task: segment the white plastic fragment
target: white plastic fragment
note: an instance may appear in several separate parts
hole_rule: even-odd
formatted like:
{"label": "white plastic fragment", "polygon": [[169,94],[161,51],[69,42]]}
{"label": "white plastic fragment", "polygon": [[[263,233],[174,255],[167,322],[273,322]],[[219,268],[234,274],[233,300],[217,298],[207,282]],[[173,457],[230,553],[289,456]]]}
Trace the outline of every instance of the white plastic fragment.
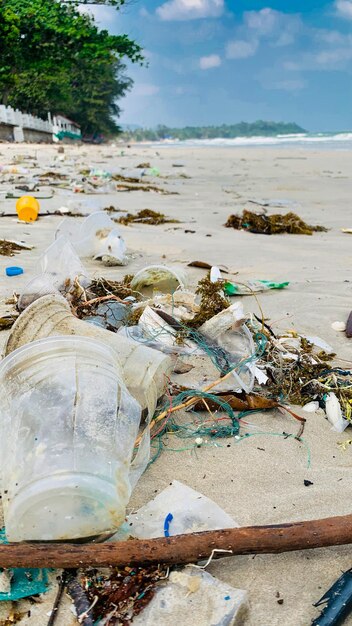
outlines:
{"label": "white plastic fragment", "polygon": [[212,266],[210,272],[210,280],[213,284],[214,283],[218,282],[222,278],[220,269],[218,267],[214,266]]}
{"label": "white plastic fragment", "polygon": [[316,412],[319,408],[319,402],[315,401],[311,401],[303,406],[302,409],[306,412],[311,413]]}
{"label": "white plastic fragment", "polygon": [[346,329],[346,323],[342,321],[336,321],[331,324],[332,329],[338,332],[344,332]]}
{"label": "white plastic fragment", "polygon": [[151,501],[136,512],[128,515],[129,532],[134,537],[140,539],[154,538],[164,536],[164,520],[170,512],[173,516],[169,529],[170,536],[187,533],[228,528],[238,527],[237,523],[214,502],[200,493],[177,481],[173,481],[171,485],[166,488]]}
{"label": "white plastic fragment", "polygon": [[328,420],[332,426],[332,430],[341,433],[346,429],[350,422],[343,418],[340,403],[334,392],[332,392],[327,395],[325,410],[326,414]]}

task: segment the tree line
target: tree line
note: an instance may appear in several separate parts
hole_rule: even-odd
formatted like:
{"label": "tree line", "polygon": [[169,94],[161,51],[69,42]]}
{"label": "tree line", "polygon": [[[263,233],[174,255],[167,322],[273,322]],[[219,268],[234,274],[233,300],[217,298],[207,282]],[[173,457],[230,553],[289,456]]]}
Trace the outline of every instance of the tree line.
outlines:
{"label": "tree line", "polygon": [[92,15],[78,11],[79,4],[109,5],[119,8],[126,0],[88,0],[80,2],[73,0],[0,0],[0,102],[25,112],[45,118],[48,112],[63,114],[81,125],[83,134],[105,133],[112,134],[119,131],[116,120],[120,110],[118,102],[132,86],[132,81],[126,74],[125,59],[142,64],[143,56],[141,47],[126,35],[110,35],[108,31],[99,29]]}
{"label": "tree line", "polygon": [[305,133],[305,130],[295,123],[275,122],[259,120],[253,123],[242,122],[230,125],[225,124],[217,126],[189,126],[182,128],[170,128],[161,124],[154,129],[139,128],[132,130],[126,129],[122,136],[127,140],[142,141],[156,141],[168,139],[177,139],[181,140],[196,139],[205,139],[226,138],[230,139],[240,137],[269,136],[276,136],[280,134],[290,134]]}

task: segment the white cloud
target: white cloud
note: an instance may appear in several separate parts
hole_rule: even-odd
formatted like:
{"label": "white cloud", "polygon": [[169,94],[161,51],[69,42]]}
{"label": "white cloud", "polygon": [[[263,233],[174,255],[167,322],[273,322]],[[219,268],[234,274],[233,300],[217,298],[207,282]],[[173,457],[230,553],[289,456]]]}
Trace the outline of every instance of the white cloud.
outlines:
{"label": "white cloud", "polygon": [[234,40],[227,43],[226,49],[226,57],[229,59],[241,59],[250,57],[254,56],[257,50],[258,46],[258,41],[256,40],[251,41],[241,40]]}
{"label": "white cloud", "polygon": [[169,0],[157,8],[156,12],[160,19],[164,21],[183,20],[188,20],[211,17],[217,17],[221,16],[224,10],[224,0]]}
{"label": "white cloud", "polygon": [[244,22],[247,28],[251,31],[253,35],[259,38],[269,38],[273,40],[275,46],[287,46],[294,42],[296,36],[302,25],[300,17],[293,14],[288,14],[269,8],[265,8],[258,11],[249,11],[244,14]]}
{"label": "white cloud", "polygon": [[213,55],[205,56],[201,57],[199,61],[199,65],[202,70],[205,70],[213,68],[218,67],[221,65],[221,60],[220,56],[216,54],[211,54]]}
{"label": "white cloud", "polygon": [[137,96],[146,97],[155,95],[160,92],[160,88],[156,85],[148,83],[136,83],[133,89],[133,94]]}
{"label": "white cloud", "polygon": [[336,0],[335,5],[338,14],[342,17],[344,17],[348,19],[352,19],[352,0]]}
{"label": "white cloud", "polygon": [[262,35],[266,35],[271,33],[276,26],[280,15],[282,14],[270,8],[265,8],[259,11],[251,11],[245,13],[245,22],[249,28],[255,30],[258,34]]}

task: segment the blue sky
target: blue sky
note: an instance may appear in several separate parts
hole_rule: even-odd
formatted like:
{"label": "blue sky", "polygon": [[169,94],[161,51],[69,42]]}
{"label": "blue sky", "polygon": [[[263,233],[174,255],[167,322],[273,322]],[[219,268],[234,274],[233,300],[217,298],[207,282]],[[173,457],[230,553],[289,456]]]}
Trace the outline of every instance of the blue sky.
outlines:
{"label": "blue sky", "polygon": [[152,126],[160,123],[173,126],[217,124],[260,119],[280,121],[295,121],[310,131],[352,130],[352,0],[273,0],[266,2],[255,0],[127,0],[127,6],[118,12],[112,8],[96,7],[92,9],[99,24],[113,33],[127,33],[144,47],[149,64],[148,69],[129,65],[128,72],[135,82],[133,90],[121,103],[123,110],[121,122]]}

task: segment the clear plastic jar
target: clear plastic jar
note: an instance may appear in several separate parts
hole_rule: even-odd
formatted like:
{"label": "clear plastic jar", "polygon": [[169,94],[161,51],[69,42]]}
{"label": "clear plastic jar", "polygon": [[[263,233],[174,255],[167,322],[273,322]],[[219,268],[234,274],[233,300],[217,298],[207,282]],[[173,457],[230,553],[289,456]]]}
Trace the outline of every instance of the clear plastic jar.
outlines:
{"label": "clear plastic jar", "polygon": [[92,338],[76,336],[59,336],[39,340],[15,350],[0,363],[1,440],[2,488],[6,531],[9,541],[38,540],[68,540],[99,535],[118,528],[123,521],[131,490],[129,475],[132,453],[140,422],[140,407],[127,390],[120,376],[114,352],[106,345]]}

